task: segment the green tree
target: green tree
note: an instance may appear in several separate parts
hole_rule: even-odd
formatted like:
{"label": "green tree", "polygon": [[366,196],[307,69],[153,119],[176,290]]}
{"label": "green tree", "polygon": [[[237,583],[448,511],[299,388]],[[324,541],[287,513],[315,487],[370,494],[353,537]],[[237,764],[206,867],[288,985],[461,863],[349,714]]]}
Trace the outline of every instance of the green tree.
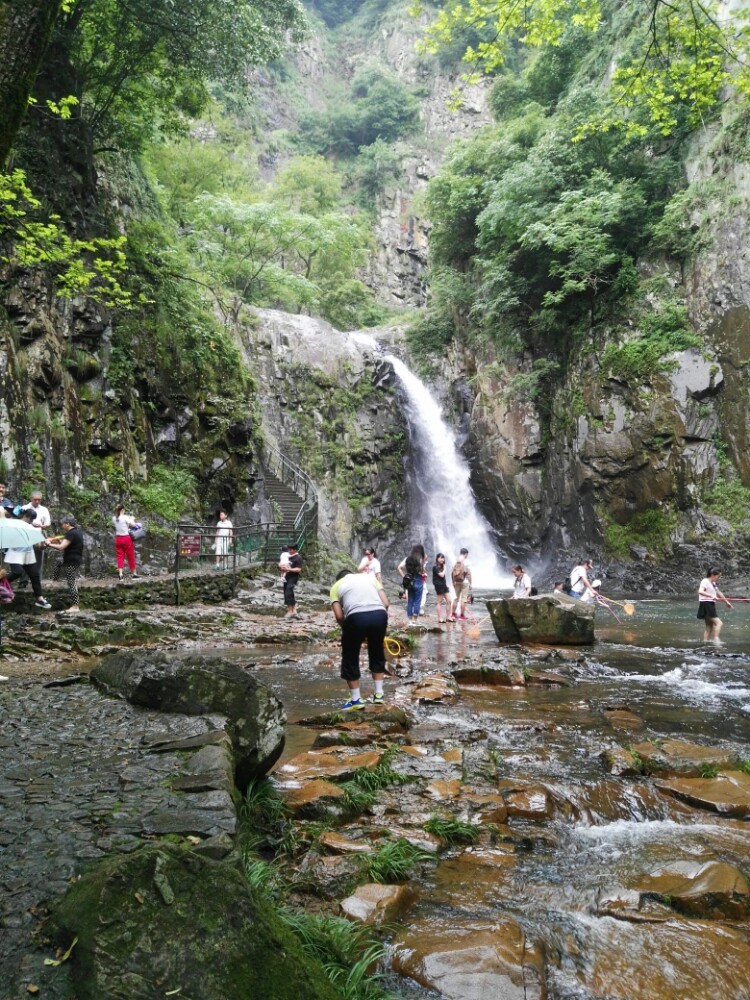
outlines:
{"label": "green tree", "polygon": [[222,0],[70,0],[67,11],[58,21],[51,52],[50,72],[81,100],[80,113],[96,143],[138,149],[158,128],[175,130],[185,123],[184,115],[197,115],[209,100],[206,87],[208,80],[240,80],[247,66],[279,57],[289,40],[299,39],[307,24],[299,0]]}
{"label": "green tree", "polygon": [[237,321],[244,304],[271,305],[288,309],[317,311],[322,294],[353,276],[354,270],[364,262],[369,243],[360,221],[340,211],[318,216],[303,214],[270,202],[240,203],[226,196],[205,195],[195,201],[192,213],[193,230],[188,239],[203,274],[227,321]]}
{"label": "green tree", "polygon": [[335,209],[340,205],[342,193],[341,179],[332,164],[320,155],[308,155],[295,158],[280,171],[274,180],[273,191],[274,200],[291,209],[308,215],[319,216]]}
{"label": "green tree", "polygon": [[[680,108],[685,107],[688,123],[694,128],[716,104],[724,87],[730,85],[745,93],[750,92],[747,19],[745,10],[735,12],[730,19],[720,16],[718,0],[649,0],[644,4],[604,5],[598,0],[572,0],[568,4],[553,0],[460,0],[449,0],[427,31],[422,48],[432,53],[452,44],[468,27],[480,32],[481,40],[465,49],[464,60],[474,68],[493,73],[502,68],[513,46],[518,42],[537,47],[559,47],[573,30],[593,34],[616,21],[620,37],[624,36],[623,26],[634,32],[632,45],[622,47],[610,76],[613,105],[586,126],[590,130],[620,126],[643,136],[655,126],[664,134],[670,134],[681,122]],[[416,0],[412,7],[416,14],[423,6]]]}

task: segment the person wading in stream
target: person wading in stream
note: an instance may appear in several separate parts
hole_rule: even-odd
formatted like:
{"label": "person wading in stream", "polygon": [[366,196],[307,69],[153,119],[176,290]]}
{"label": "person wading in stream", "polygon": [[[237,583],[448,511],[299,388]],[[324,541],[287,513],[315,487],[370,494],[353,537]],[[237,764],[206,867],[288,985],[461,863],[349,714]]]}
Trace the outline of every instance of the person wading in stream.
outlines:
{"label": "person wading in stream", "polygon": [[343,706],[343,711],[357,711],[365,708],[360,689],[360,652],[363,641],[367,641],[369,667],[373,678],[375,689],[373,699],[374,704],[382,704],[384,699],[385,660],[384,641],[388,623],[388,599],[381,583],[374,574],[358,573],[341,570],[330,592],[332,611],[341,629],[341,676],[347,683],[349,690],[349,699]]}
{"label": "person wading in stream", "polygon": [[704,620],[705,626],[703,640],[719,643],[719,634],[723,624],[716,611],[716,600],[718,599],[724,602],[732,610],[732,605],[716,586],[722,571],[711,568],[705,578],[701,581],[698,592],[699,602],[697,618]]}

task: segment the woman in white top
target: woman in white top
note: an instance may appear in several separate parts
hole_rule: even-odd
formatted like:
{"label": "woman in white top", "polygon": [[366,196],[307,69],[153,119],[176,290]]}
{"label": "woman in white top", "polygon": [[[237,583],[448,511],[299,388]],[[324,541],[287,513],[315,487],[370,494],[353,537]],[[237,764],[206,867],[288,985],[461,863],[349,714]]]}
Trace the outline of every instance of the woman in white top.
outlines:
{"label": "woman in white top", "polygon": [[701,582],[699,586],[699,605],[697,615],[697,619],[703,619],[705,623],[704,640],[719,643],[719,635],[723,623],[718,617],[716,611],[716,600],[720,598],[731,610],[732,606],[728,599],[722,594],[717,585],[721,572],[715,569],[709,569],[708,574]]}
{"label": "woman in white top", "polygon": [[117,505],[112,519],[115,531],[115,547],[119,581],[123,579],[124,565],[126,558],[133,578],[138,578],[136,571],[136,563],[134,543],[129,531],[136,523],[134,517],[125,513],[124,505]]}
{"label": "woman in white top", "polygon": [[530,597],[532,586],[530,577],[521,565],[515,565],[512,569],[515,578],[512,599],[518,599]]}
{"label": "woman in white top", "polygon": [[374,575],[379,582],[382,582],[381,570],[381,564],[377,557],[374,548],[370,547],[364,550],[364,555],[358,567],[358,572],[370,574]]}
{"label": "woman in white top", "polygon": [[228,558],[230,551],[230,543],[233,533],[233,525],[225,510],[219,511],[219,519],[216,525],[215,541],[213,546],[216,557],[214,569],[228,568],[229,561]]}

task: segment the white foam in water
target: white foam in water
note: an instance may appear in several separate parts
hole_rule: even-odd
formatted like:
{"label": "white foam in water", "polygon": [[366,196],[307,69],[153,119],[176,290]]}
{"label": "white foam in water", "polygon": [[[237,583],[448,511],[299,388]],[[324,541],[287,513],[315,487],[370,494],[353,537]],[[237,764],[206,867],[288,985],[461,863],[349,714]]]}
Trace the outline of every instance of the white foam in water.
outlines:
{"label": "white foam in water", "polygon": [[659,685],[672,689],[692,703],[703,705],[727,700],[747,702],[750,697],[750,688],[745,683],[728,679],[720,682],[705,680],[698,676],[710,667],[704,660],[697,664],[685,663],[662,674],[632,674],[622,675],[625,680]]}

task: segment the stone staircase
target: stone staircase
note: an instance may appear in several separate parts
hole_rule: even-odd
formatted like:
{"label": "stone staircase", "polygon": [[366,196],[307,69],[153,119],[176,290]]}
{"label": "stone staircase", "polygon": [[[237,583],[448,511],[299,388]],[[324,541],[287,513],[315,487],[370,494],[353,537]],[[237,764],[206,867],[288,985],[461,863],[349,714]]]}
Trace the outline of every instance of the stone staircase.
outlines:
{"label": "stone staircase", "polygon": [[298,540],[295,534],[295,522],[304,504],[304,500],[289,486],[284,483],[268,470],[264,474],[266,500],[270,501],[276,513],[281,515],[281,519],[277,523],[277,539],[279,543],[285,545],[292,541],[297,542]]}

